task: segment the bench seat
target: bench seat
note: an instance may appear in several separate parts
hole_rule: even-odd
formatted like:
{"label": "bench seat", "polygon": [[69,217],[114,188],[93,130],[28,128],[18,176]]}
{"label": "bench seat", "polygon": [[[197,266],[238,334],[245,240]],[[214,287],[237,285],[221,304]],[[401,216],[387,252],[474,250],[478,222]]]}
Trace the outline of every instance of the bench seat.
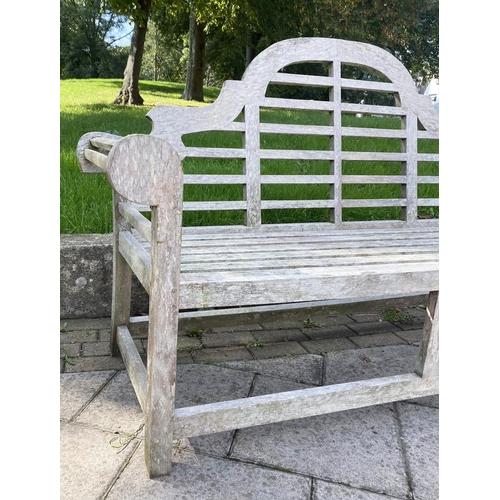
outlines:
{"label": "bench seat", "polygon": [[[252,230],[208,232],[206,228],[184,228],[181,248],[180,309],[193,309],[356,298],[373,294],[381,297],[408,294],[422,294],[438,288],[438,228],[431,228],[333,231],[329,228],[299,231],[278,226],[264,231]],[[150,243],[135,232],[135,237],[144,249],[142,265],[149,268]],[[133,233],[124,233],[119,241],[125,255],[131,253],[125,248],[133,245]],[[149,273],[137,272],[145,289],[149,290]],[[133,268],[135,263],[130,259],[129,264]]]}

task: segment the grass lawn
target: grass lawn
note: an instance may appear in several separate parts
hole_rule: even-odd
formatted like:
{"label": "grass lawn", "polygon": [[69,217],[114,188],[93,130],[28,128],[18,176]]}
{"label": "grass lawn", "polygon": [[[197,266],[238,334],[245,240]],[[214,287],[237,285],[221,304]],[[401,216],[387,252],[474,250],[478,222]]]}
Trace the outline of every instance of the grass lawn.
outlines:
{"label": "grass lawn", "polygon": [[[188,103],[180,98],[184,85],[180,83],[154,82],[140,82],[140,93],[146,103],[142,106],[120,106],[111,104],[121,88],[122,80],[116,79],[88,79],[84,80],[61,80],[60,86],[60,234],[108,233],[112,231],[112,218],[111,191],[105,175],[82,174],[78,165],[75,152],[78,141],[83,134],[94,131],[108,132],[124,136],[133,133],[151,133],[151,123],[145,116],[152,107],[159,105],[180,105],[201,106],[205,104],[193,102]],[[207,103],[215,101],[220,89],[208,88],[205,92],[205,99]]]}
{"label": "grass lawn", "polygon": [[[86,80],[62,80],[60,91],[60,159],[60,233],[108,233],[112,231],[111,190],[104,175],[83,175],[78,167],[75,151],[78,140],[85,133],[93,131],[109,132],[123,136],[133,133],[149,134],[151,125],[145,114],[155,105],[203,106],[207,104],[180,100],[184,85],[180,83],[156,82],[140,82],[140,90],[146,104],[138,107],[110,105],[121,87],[122,80]],[[323,199],[329,197],[329,185],[262,185],[262,199]],[[328,161],[307,161],[261,160],[262,174],[329,174],[330,166]],[[261,134],[261,149],[306,149],[329,150],[329,137],[306,137],[269,135]],[[219,186],[185,186],[185,201],[241,200],[243,195],[241,186],[223,185]],[[185,159],[184,173],[209,173],[242,174],[242,160]],[[263,214],[264,223],[280,222],[329,221],[329,209],[304,209],[300,210],[271,210]],[[262,111],[262,122],[328,124],[328,113],[274,111]],[[385,198],[400,197],[401,185],[344,185],[343,198]],[[186,145],[232,147],[241,147],[241,133],[200,133],[185,138]],[[399,162],[342,162],[343,174],[358,174],[367,173],[399,175],[402,167]],[[401,141],[397,139],[344,138],[343,150],[401,151]],[[201,224],[242,223],[243,217],[241,212],[185,212],[184,225]],[[393,207],[381,209],[345,209],[344,214],[346,220],[373,219],[398,219],[402,208]],[[343,117],[343,125],[384,128],[400,128],[399,119],[366,117],[360,118],[351,115]],[[438,185],[420,185],[419,197],[438,197]],[[437,175],[439,169],[435,163],[419,165],[419,175]],[[437,153],[438,141],[425,141],[418,147],[421,152]],[[220,89],[209,88],[205,90],[206,103],[214,102]],[[422,215],[437,217],[437,209],[433,207],[421,208]]]}

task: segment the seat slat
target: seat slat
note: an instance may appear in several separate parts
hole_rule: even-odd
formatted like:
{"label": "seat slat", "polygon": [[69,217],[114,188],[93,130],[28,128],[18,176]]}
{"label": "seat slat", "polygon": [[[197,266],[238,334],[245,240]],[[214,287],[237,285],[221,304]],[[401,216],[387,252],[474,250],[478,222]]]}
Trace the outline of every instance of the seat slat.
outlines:
{"label": "seat slat", "polygon": [[383,245],[398,241],[410,245],[420,241],[430,240],[437,241],[439,232],[433,228],[424,230],[420,229],[411,230],[407,229],[402,231],[394,230],[385,230],[375,231],[371,230],[357,231],[283,231],[278,230],[265,232],[257,231],[247,232],[235,238],[224,234],[215,234],[202,232],[185,234],[182,244],[183,248],[209,245],[242,246],[257,247],[274,242],[286,245],[293,243],[312,243],[318,245],[322,243],[341,245],[350,242],[362,246],[367,242],[373,242]]}
{"label": "seat slat", "polygon": [[[293,249],[269,250],[266,248],[259,249],[252,252],[230,253],[215,253],[207,249],[207,253],[203,258],[203,262],[207,263],[229,262],[236,261],[243,262],[247,261],[252,262],[264,261],[272,259],[279,260],[302,258],[312,259],[349,257],[353,255],[352,249],[346,248],[338,248],[332,249],[325,246],[325,248],[313,249],[309,248],[305,249]],[[438,249],[438,245],[429,245],[425,246],[403,247],[394,247],[386,248],[374,247],[361,249],[356,252],[357,257],[365,257],[369,259],[373,256],[384,255],[390,254],[396,256],[409,254],[414,255],[436,253]],[[200,257],[199,253],[184,251],[182,254],[182,264],[196,263],[200,262]]]}
{"label": "seat slat", "polygon": [[438,259],[438,252],[423,252],[409,253],[400,254],[375,254],[371,255],[363,254],[359,255],[333,256],[304,255],[297,257],[285,256],[278,260],[270,253],[251,259],[231,261],[229,260],[215,262],[204,258],[202,262],[198,261],[187,264],[183,263],[181,266],[181,272],[194,272],[205,271],[209,265],[210,270],[232,270],[277,269],[296,268],[329,267],[350,266],[358,264],[367,264],[413,262],[432,262]]}
{"label": "seat slat", "polygon": [[339,247],[351,243],[362,248],[369,244],[384,246],[393,243],[399,245],[413,245],[428,241],[438,241],[438,231],[416,231],[412,233],[408,231],[400,232],[387,230],[387,235],[370,231],[359,234],[346,231],[345,235],[335,231],[321,232],[304,231],[304,233],[283,233],[277,232],[246,234],[236,238],[222,234],[206,235],[202,233],[197,235],[193,234],[184,236],[182,244],[183,248],[190,248],[208,246],[235,247],[260,248],[264,245],[277,245],[288,246],[292,244],[299,245],[303,244],[320,245],[324,244],[333,247]]}
{"label": "seat slat", "polygon": [[438,289],[438,263],[426,262],[399,263],[347,266],[340,268],[308,268],[243,271],[239,270],[233,272],[215,271],[207,273],[181,273],[181,286],[180,309],[192,309],[214,307],[224,307],[336,299],[343,299],[364,296],[370,293],[382,297],[395,294],[419,294]]}
{"label": "seat slat", "polygon": [[[238,240],[249,239],[256,242],[258,238],[277,238],[281,240],[285,238],[294,238],[298,237],[320,239],[333,239],[338,240],[359,239],[363,240],[377,238],[382,238],[388,241],[395,238],[412,239],[422,237],[438,237],[438,228],[410,227],[401,229],[379,228],[371,228],[367,230],[350,230],[336,231],[332,223],[317,223],[307,225],[295,224],[265,225],[258,228],[248,228],[244,226],[228,226],[222,227],[231,235],[238,231]],[[188,241],[201,239],[205,240],[226,238],[230,239],[227,234],[214,232],[212,227],[201,227],[187,227],[183,229],[183,245]]]}

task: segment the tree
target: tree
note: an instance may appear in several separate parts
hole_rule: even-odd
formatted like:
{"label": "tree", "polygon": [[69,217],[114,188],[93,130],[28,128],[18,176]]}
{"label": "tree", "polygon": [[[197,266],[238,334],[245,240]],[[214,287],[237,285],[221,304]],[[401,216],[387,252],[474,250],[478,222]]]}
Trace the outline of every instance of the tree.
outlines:
{"label": "tree", "polygon": [[310,16],[305,22],[306,30],[318,36],[328,36],[370,43],[384,48],[400,59],[410,71],[415,74],[423,71],[438,72],[439,44],[438,21],[439,13],[438,0],[421,0],[417,2],[413,0],[345,0],[341,2],[334,0],[313,0],[314,8]]}
{"label": "tree", "polygon": [[134,26],[127,63],[124,72],[124,77],[122,86],[117,96],[113,102],[117,104],[123,104],[142,105],[144,101],[139,92],[139,78],[144,50],[144,46],[148,22],[151,11],[153,0],[135,0],[132,2],[125,0],[109,0],[115,12],[127,16],[133,22]]}
{"label": "tree", "polygon": [[150,16],[154,16],[157,21],[160,21],[161,15],[168,16],[180,12],[190,5],[183,0],[109,0],[112,5],[115,12],[125,15],[133,22],[134,27],[127,64],[125,68],[123,83],[119,93],[113,103],[124,104],[142,105],[144,101],[140,95],[139,90],[139,79],[144,51],[144,47],[148,24]]}
{"label": "tree", "polygon": [[300,36],[341,38],[370,43],[384,48],[400,59],[414,75],[423,72],[437,74],[439,57],[438,0],[349,0],[313,0],[306,2],[299,0],[236,0],[228,3],[223,0],[207,0],[206,5],[224,4],[231,3],[231,10],[227,6],[207,23],[207,63],[223,73],[218,78],[239,78],[245,66],[261,51],[273,43],[282,39]]}
{"label": "tree", "polygon": [[146,36],[144,52],[140,75],[141,80],[159,81],[171,81],[180,82],[186,79],[186,75],[188,40],[188,36],[181,33],[176,33],[169,29],[165,29],[152,17],[148,24],[148,28]]}
{"label": "tree", "polygon": [[112,46],[117,40],[113,33],[118,26],[126,20],[110,11],[108,0],[60,0],[60,78],[98,78],[109,74],[109,69],[115,65],[115,59],[120,58],[120,50]]}
{"label": "tree", "polygon": [[194,9],[190,12],[189,29],[189,58],[186,76],[186,83],[185,88],[181,97],[186,100],[194,100],[203,102],[204,98],[203,93],[203,88],[205,64],[205,56],[206,36],[205,31],[206,27],[206,23],[198,21]]}

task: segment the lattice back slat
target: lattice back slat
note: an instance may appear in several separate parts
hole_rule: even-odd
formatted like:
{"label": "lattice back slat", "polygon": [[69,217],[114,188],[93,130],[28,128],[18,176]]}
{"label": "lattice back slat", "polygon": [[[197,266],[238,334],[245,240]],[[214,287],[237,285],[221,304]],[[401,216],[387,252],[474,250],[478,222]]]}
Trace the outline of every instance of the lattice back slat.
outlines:
{"label": "lattice back slat", "polygon": [[[217,101],[202,109],[156,108],[148,114],[153,122],[153,134],[163,137],[173,144],[184,159],[186,193],[184,207],[185,211],[236,211],[243,214],[242,223],[253,228],[276,221],[288,223],[286,215],[282,221],[274,213],[292,209],[299,212],[304,222],[328,222],[338,228],[373,226],[391,227],[436,224],[435,213],[424,207],[437,206],[437,154],[424,147],[424,141],[437,140],[438,128],[437,117],[430,101],[419,95],[409,74],[395,58],[385,51],[363,44],[338,40],[294,39],[277,44],[267,51],[266,57],[256,57],[240,82],[226,82]],[[298,73],[295,65],[308,63],[323,70],[322,74]],[[354,78],[356,71],[363,71],[364,79]],[[378,66],[386,68],[383,75]]]}

